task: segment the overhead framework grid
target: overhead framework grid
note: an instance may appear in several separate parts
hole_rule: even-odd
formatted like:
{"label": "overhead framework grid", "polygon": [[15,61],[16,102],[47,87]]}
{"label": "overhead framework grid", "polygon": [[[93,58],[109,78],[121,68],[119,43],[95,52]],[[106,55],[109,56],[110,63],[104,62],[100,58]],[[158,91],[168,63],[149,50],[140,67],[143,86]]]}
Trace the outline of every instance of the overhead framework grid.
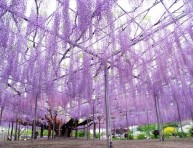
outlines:
{"label": "overhead framework grid", "polygon": [[90,1],[86,0],[1,0],[0,5],[0,109],[0,123],[7,126],[10,121],[15,122],[19,119],[30,124],[35,124],[40,119],[44,120],[45,116],[54,111],[63,122],[67,122],[70,118],[83,119],[88,119],[93,115],[95,120],[101,119],[107,130],[107,139],[109,140],[112,128],[125,128],[132,125],[136,125],[154,123],[164,123],[174,121],[181,121],[193,118],[193,90],[192,86],[193,80],[193,31],[192,27],[193,9],[193,2],[189,0],[96,0]]}

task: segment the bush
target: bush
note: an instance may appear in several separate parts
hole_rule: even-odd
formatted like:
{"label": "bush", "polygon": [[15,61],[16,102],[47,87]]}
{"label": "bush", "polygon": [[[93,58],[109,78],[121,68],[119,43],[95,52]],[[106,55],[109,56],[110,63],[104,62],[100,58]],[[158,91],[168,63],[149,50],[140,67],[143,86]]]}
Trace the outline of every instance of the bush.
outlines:
{"label": "bush", "polygon": [[193,138],[193,127],[189,129],[189,133]]}
{"label": "bush", "polygon": [[167,123],[163,125],[163,128],[172,127],[178,128],[176,127],[178,127],[178,123],[174,122],[170,122],[172,123]]}
{"label": "bush", "polygon": [[113,140],[128,140],[125,138],[114,137],[114,138],[111,139]]}
{"label": "bush", "polygon": [[86,134],[82,131],[81,131],[79,132],[78,133],[78,137],[84,137],[85,135]]}
{"label": "bush", "polygon": [[100,134],[98,133],[96,133],[96,138],[99,139]]}
{"label": "bush", "polygon": [[164,129],[164,134],[166,137],[167,138],[168,138],[173,135],[175,134],[176,130],[176,128],[174,127],[167,127],[165,128]]}
{"label": "bush", "polygon": [[141,140],[139,139],[146,139],[146,134],[142,133],[138,135],[137,138],[137,139]]}
{"label": "bush", "polygon": [[177,136],[179,136],[181,138],[186,138],[188,136],[187,133],[183,132],[177,132]]}
{"label": "bush", "polygon": [[150,134],[150,138],[153,139],[157,139],[161,137],[158,136],[153,135],[155,134]]}
{"label": "bush", "polygon": [[157,137],[158,139],[158,137],[160,134],[159,130],[155,130],[154,129],[153,134],[156,140]]}
{"label": "bush", "polygon": [[147,133],[148,131],[152,131],[156,129],[156,125],[154,124],[151,124],[149,125],[138,126],[137,128],[137,131],[143,132]]}
{"label": "bush", "polygon": [[133,140],[134,138],[134,137],[133,133],[129,133],[129,140]]}
{"label": "bush", "polygon": [[164,136],[166,138],[170,138],[171,134],[169,133],[165,133]]}

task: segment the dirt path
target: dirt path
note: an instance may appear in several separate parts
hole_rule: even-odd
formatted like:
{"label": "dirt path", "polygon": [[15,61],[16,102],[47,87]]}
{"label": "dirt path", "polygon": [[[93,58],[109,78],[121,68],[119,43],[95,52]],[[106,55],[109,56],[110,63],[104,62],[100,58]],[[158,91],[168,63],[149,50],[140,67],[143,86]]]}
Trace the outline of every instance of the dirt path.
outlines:
{"label": "dirt path", "polygon": [[[8,142],[0,143],[0,147],[5,148],[106,148],[106,141],[104,140],[100,140],[102,141],[96,140],[93,144],[93,141],[92,140],[86,141],[88,140],[76,139],[78,140],[73,139],[69,139],[57,138],[53,140],[41,139],[39,139],[34,142],[28,141],[24,141]],[[122,140],[113,141],[113,148],[193,148],[193,139],[191,138],[189,139],[172,139],[164,141],[163,142],[158,140],[136,140],[126,141],[127,140],[120,141]]]}

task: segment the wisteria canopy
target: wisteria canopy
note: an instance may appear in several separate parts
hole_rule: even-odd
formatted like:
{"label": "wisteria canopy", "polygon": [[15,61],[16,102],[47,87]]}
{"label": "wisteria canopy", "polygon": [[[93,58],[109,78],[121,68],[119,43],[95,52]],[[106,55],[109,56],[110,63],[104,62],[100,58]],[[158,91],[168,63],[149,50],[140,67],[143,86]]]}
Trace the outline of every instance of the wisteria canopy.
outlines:
{"label": "wisteria canopy", "polygon": [[[6,124],[10,121],[13,122],[19,118],[25,121],[32,122],[36,113],[36,118],[46,122],[45,117],[50,110],[57,113],[62,122],[66,122],[71,118],[86,119],[95,113],[95,121],[100,117],[104,124],[106,120],[105,111],[107,105],[108,107],[112,126],[118,128],[133,125],[138,125],[158,122],[157,114],[159,114],[160,122],[170,122],[191,119],[193,115],[193,27],[193,0],[0,0],[0,7],[0,104],[1,112],[0,116],[1,124]],[[108,99],[105,103],[106,92],[108,92]]]}

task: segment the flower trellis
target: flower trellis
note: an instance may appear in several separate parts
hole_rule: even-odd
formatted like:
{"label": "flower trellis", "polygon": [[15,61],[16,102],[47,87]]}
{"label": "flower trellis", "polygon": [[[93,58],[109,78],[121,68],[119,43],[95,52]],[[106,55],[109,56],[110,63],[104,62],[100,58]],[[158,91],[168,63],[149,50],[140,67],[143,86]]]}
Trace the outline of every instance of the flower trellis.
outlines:
{"label": "flower trellis", "polygon": [[[0,5],[0,100],[1,113],[0,116],[1,121],[13,121],[20,117],[24,120],[34,120],[34,116],[40,118],[46,115],[48,109],[58,111],[60,118],[66,119],[67,116],[74,118],[86,118],[92,116],[92,108],[94,103],[95,118],[100,115],[105,121],[105,88],[104,65],[106,65],[108,86],[108,95],[109,101],[106,102],[109,108],[109,119],[112,119],[112,126],[121,127],[127,127],[130,125],[135,125],[151,123],[177,121],[191,119],[193,114],[193,91],[192,86],[193,66],[193,41],[192,18],[193,2],[188,0],[171,0],[167,1],[147,0],[134,1],[128,0],[95,0],[91,1],[85,0],[56,0],[51,2],[47,0],[36,0],[32,1],[22,0],[1,0]],[[127,111],[127,122],[125,119],[124,111]]]}

